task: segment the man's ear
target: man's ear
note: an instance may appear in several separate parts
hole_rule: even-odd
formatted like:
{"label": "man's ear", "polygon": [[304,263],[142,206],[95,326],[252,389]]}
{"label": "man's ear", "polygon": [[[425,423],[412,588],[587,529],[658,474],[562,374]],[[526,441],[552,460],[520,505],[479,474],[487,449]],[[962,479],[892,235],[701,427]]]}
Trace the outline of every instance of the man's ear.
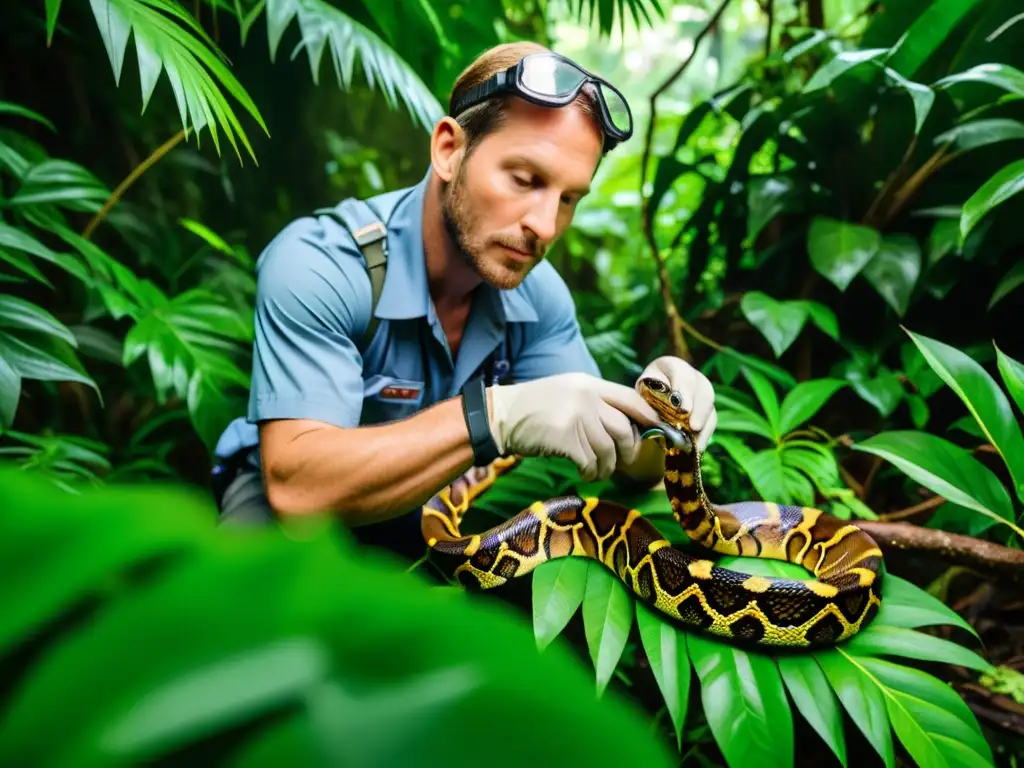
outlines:
{"label": "man's ear", "polygon": [[450,182],[454,177],[464,154],[466,136],[461,126],[451,116],[443,116],[436,124],[431,135],[431,164],[434,171],[443,182]]}

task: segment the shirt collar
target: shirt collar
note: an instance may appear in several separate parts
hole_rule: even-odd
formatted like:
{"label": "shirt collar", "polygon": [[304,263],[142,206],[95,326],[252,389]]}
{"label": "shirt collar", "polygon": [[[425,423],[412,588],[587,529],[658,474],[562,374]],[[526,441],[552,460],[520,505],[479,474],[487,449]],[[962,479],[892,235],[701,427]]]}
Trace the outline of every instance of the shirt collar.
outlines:
{"label": "shirt collar", "polygon": [[[426,174],[418,184],[401,192],[388,226],[388,266],[384,284],[375,313],[377,318],[398,320],[426,317],[432,324],[436,318],[428,287],[423,240],[423,204],[432,169],[428,167]],[[482,306],[501,308],[506,322],[535,322],[539,319],[536,311],[522,289],[522,284],[511,290],[498,290],[484,282],[478,290],[495,294],[498,301],[481,302]]]}

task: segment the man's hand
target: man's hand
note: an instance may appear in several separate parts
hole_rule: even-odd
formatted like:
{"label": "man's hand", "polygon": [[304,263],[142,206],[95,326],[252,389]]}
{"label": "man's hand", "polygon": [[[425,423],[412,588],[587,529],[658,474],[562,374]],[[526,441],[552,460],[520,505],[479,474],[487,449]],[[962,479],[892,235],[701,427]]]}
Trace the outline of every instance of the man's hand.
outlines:
{"label": "man's hand", "polygon": [[560,456],[575,462],[584,480],[607,479],[618,465],[634,463],[641,447],[637,425],[644,429],[659,422],[658,415],[634,389],[584,373],[567,373],[507,386],[494,386],[489,389],[491,431],[500,453],[530,456]]}
{"label": "man's hand", "polygon": [[656,378],[667,384],[670,388],[679,392],[682,399],[682,408],[690,413],[689,423],[697,438],[697,447],[699,451],[704,452],[717,424],[717,412],[714,406],[714,391],[709,379],[692,366],[681,359],[673,356],[662,356],[651,362],[637,379],[636,387],[642,378]]}

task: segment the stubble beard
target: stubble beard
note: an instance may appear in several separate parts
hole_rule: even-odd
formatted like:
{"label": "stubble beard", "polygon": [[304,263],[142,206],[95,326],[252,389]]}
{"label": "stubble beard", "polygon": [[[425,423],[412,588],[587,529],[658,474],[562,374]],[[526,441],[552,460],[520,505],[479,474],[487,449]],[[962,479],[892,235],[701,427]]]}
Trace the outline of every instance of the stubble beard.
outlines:
{"label": "stubble beard", "polygon": [[[442,211],[445,230],[465,263],[478,273],[483,280],[499,290],[510,290],[516,288],[539,260],[530,262],[518,262],[511,259],[488,259],[484,254],[485,243],[478,238],[470,237],[467,233],[476,231],[476,217],[469,202],[466,198],[464,178],[465,165],[463,164],[444,192]],[[506,238],[498,238],[498,243],[517,249],[525,249],[537,255],[540,250],[537,243],[512,243]]]}

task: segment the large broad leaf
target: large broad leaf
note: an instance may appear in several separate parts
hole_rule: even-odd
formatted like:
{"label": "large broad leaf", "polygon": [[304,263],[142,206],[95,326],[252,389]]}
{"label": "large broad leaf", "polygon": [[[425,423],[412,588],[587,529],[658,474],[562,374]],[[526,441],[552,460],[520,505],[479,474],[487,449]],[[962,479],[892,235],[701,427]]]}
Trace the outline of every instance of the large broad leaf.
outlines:
{"label": "large broad leaf", "polygon": [[596,675],[596,682],[599,695],[603,692],[616,668],[625,647],[632,625],[634,613],[633,601],[624,584],[601,563],[592,560],[589,565],[582,611],[586,638]]}
{"label": "large broad leaf", "polygon": [[942,662],[959,665],[985,673],[990,672],[993,666],[973,651],[953,642],[909,628],[886,626],[880,623],[873,623],[862,630],[845,644],[844,648],[859,655],[884,655],[905,657],[918,660]]}
{"label": "large broad leaf", "polygon": [[533,573],[533,588],[532,593],[534,632],[538,648],[544,649],[560,634],[582,603],[586,594],[589,563],[585,560],[573,558],[559,558],[537,567]]}
{"label": "large broad leaf", "polygon": [[752,243],[764,228],[781,213],[798,209],[800,197],[800,187],[794,179],[788,176],[766,176],[751,179],[748,185],[748,197],[747,204],[748,210],[747,237]]}
{"label": "large broad leaf", "polygon": [[760,291],[749,291],[741,299],[741,309],[748,321],[761,332],[771,346],[777,359],[793,343],[806,323],[808,316],[807,309],[796,302],[781,302]]}
{"label": "large broad leaf", "polygon": [[763,764],[792,765],[794,752],[792,711],[787,701],[780,671],[770,657],[719,643],[702,635],[691,634],[687,641],[689,656],[700,680],[703,708],[709,726],[730,768]]}
{"label": "large broad leaf", "polygon": [[853,449],[871,453],[889,461],[917,482],[948,500],[986,516],[996,522],[1008,525],[1024,538],[1024,533],[1013,522],[1013,504],[1004,486],[994,474],[967,451],[940,437],[922,432],[892,431],[882,433],[854,444]]}
{"label": "large broad leaf", "polygon": [[841,388],[847,384],[844,380],[827,378],[803,382],[799,384],[786,394],[781,405],[780,414],[780,432],[784,435],[811,419],[830,398]]}
{"label": "large broad leaf", "polygon": [[72,346],[77,346],[77,339],[68,328],[49,312],[33,303],[11,295],[0,294],[0,327],[19,329],[41,332],[63,340]]}
{"label": "large broad leaf", "polygon": [[[175,488],[109,489],[75,498],[15,471],[0,477],[0,557],[20,574],[1,586],[4,661],[12,672],[0,740],[0,762],[88,765],[192,762],[200,754],[244,762],[260,756],[269,764],[327,762],[341,765],[474,764],[506,736],[511,720],[532,736],[510,741],[487,759],[497,766],[521,766],[541,755],[558,763],[671,765],[667,749],[651,738],[646,721],[615,696],[594,697],[593,683],[566,650],[554,647],[538,655],[527,626],[495,609],[451,597],[365,552],[359,560],[340,546],[334,527],[295,541],[275,531],[216,532],[210,502]],[[63,713],[61,737],[55,740],[46,712]]]}
{"label": "large broad leaf", "polygon": [[908,331],[907,332],[940,378],[960,397],[1007,465],[1020,498],[1024,501],[1024,437],[1007,397],[990,374],[969,355],[951,346],[930,338]]}
{"label": "large broad leaf", "polygon": [[640,600],[634,600],[638,627],[642,644],[652,671],[673,723],[677,739],[677,747],[681,748],[683,730],[688,709],[691,674],[686,633],[663,619],[660,614]]}
{"label": "large broad leaf", "polygon": [[1024,190],[1024,160],[1018,160],[1001,169],[983,184],[964,204],[960,222],[960,232],[962,240],[966,240],[967,236],[990,211],[1018,193]]}
{"label": "large broad leaf", "polygon": [[1019,96],[1024,97],[1024,72],[1006,64],[996,63],[986,63],[977,65],[967,70],[944,77],[934,83],[934,88],[945,89],[957,84],[972,83],[981,83],[1001,89]]}
{"label": "large broad leaf", "polygon": [[875,49],[841,52],[814,73],[803,89],[803,93],[809,93],[830,86],[834,80],[852,69],[868,62],[874,62],[881,57],[889,53],[889,49]]}
{"label": "large broad leaf", "polygon": [[872,625],[911,628],[942,625],[955,626],[978,638],[977,631],[958,614],[937,598],[907,580],[890,573],[886,573],[883,584],[883,597],[881,607]]}
{"label": "large broad leaf", "polygon": [[844,725],[841,712],[835,695],[829,685],[828,680],[816,662],[812,657],[792,655],[780,657],[777,662],[785,684],[799,711],[835,754],[844,768],[847,764]]}
{"label": "large broad leaf", "polygon": [[882,238],[879,232],[872,228],[825,217],[816,217],[811,223],[808,234],[808,249],[812,266],[842,292],[874,257],[881,246]]}
{"label": "large broad leaf", "polygon": [[977,120],[960,124],[938,135],[933,142],[937,145],[950,143],[957,152],[964,152],[987,145],[1003,141],[1024,139],[1024,124],[1016,120],[1005,118],[990,118]]}
{"label": "large broad leaf", "polygon": [[908,235],[891,235],[885,237],[875,255],[864,267],[862,273],[864,277],[896,312],[901,317],[906,313],[913,290],[921,271],[921,251],[916,239]]}
{"label": "large broad leaf", "polygon": [[980,0],[934,0],[916,19],[901,39],[887,63],[889,67],[908,77],[913,76],[917,71],[946,40],[964,17],[978,4]]}

